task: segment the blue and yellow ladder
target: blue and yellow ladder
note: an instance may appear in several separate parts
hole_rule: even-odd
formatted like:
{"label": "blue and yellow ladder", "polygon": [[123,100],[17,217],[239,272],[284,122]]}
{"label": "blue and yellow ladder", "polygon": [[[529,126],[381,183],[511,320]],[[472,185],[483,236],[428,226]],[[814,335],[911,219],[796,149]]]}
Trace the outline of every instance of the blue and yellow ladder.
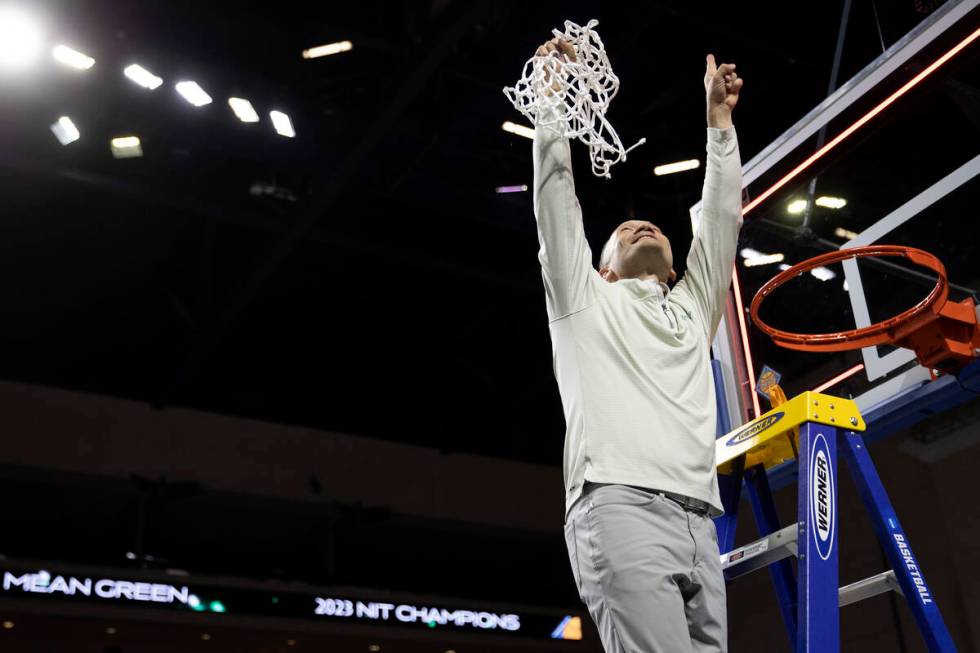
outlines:
{"label": "blue and yellow ladder", "polygon": [[[777,386],[772,410],[715,441],[719,486],[726,514],[715,520],[725,577],[730,580],[768,566],[793,649],[798,652],[836,653],[840,648],[839,607],[892,590],[904,596],[930,652],[957,651],[860,434],[867,428],[854,401],[808,391],[787,401]],[[838,562],[838,451],[843,456],[892,569],[839,588]],[[797,522],[781,528],[766,471],[789,460],[799,463]],[[736,520],[744,484],[762,538],[734,550]],[[799,558],[795,575],[789,558]]]}

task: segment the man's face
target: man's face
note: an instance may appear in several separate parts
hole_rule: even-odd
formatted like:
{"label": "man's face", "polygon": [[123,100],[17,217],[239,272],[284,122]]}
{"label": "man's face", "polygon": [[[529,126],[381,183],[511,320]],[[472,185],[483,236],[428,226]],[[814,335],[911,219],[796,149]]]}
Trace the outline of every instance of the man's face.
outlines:
{"label": "man's face", "polygon": [[616,245],[607,267],[599,272],[611,282],[623,278],[634,278],[654,274],[663,282],[672,281],[677,277],[673,270],[672,250],[668,239],[657,226],[647,221],[637,220],[629,220],[619,225],[614,233]]}

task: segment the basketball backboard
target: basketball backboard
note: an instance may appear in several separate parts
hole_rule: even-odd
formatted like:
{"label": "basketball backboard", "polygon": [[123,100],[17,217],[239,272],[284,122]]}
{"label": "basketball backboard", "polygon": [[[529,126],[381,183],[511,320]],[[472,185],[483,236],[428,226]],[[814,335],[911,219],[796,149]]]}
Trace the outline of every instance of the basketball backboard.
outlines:
{"label": "basketball backboard", "polygon": [[[712,347],[725,385],[729,421],[733,427],[769,408],[755,388],[756,376],[765,365],[781,374],[787,396],[814,389],[854,398],[864,410],[930,379],[929,371],[916,364],[912,351],[883,346],[832,354],[803,353],[779,348],[752,325],[746,309],[757,290],[781,268],[828,251],[870,244],[892,244],[916,247],[934,253],[945,265],[950,283],[950,300],[960,300],[980,290],[980,240],[973,218],[980,193],[980,1],[947,2],[744,165],[745,219],[729,307]],[[827,267],[792,281],[765,302],[763,317],[769,324],[788,331],[814,333],[852,329],[888,318],[915,304],[933,288],[935,276],[897,259],[865,260]],[[693,222],[698,223],[700,205],[690,208]]]}

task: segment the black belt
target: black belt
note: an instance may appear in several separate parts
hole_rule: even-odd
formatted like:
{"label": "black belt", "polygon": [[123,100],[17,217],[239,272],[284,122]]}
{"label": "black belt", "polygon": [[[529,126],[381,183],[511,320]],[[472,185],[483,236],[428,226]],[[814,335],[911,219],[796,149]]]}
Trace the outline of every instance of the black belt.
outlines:
{"label": "black belt", "polygon": [[[642,491],[659,495],[680,505],[684,510],[707,516],[710,512],[710,504],[704,501],[696,499],[683,495],[671,492],[635,485],[626,485],[626,487],[631,487]],[[617,485],[614,483],[597,483],[590,481],[585,481],[583,488],[586,492],[591,486],[610,485]]]}
{"label": "black belt", "polygon": [[639,486],[629,486],[644,491],[660,495],[667,499],[679,504],[685,510],[699,514],[708,515],[710,511],[710,504],[704,501],[696,499],[683,495],[667,491]]}
{"label": "black belt", "polygon": [[682,495],[670,492],[658,490],[652,490],[656,493],[679,504],[683,508],[688,511],[706,515],[709,513],[710,506],[707,502]]}

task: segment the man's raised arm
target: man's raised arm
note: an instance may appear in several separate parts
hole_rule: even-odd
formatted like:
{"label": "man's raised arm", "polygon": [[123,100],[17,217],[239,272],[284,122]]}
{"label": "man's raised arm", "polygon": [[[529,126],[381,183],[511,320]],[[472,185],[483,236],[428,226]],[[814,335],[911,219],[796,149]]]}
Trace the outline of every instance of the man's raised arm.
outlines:
{"label": "man's raised arm", "polygon": [[733,64],[716,65],[713,55],[708,54],[705,81],[707,107],[707,156],[701,208],[701,219],[696,229],[687,261],[687,272],[678,285],[686,288],[694,299],[705,323],[706,337],[713,338],[722,314],[735,260],[738,232],[741,226],[741,164],[737,140],[732,121],[732,111],[737,103],[742,84]]}
{"label": "man's raised arm", "polygon": [[[585,308],[594,301],[594,292],[589,278],[593,272],[591,251],[585,236],[581,209],[575,194],[569,142],[549,129],[538,126],[535,132],[533,151],[534,177],[534,209],[540,245],[539,256],[546,293],[549,319],[555,320]],[[574,48],[566,42],[554,39],[537,49],[537,56],[553,56],[560,60],[575,60]]]}

